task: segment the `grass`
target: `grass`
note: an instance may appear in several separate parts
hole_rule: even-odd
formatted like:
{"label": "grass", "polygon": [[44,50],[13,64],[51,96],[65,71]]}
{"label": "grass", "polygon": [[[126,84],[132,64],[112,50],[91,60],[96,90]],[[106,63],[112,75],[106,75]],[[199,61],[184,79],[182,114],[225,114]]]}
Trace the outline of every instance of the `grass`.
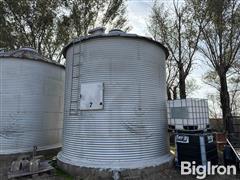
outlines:
{"label": "grass", "polygon": [[176,147],[174,146],[170,146],[170,151],[174,156],[176,152]]}
{"label": "grass", "polygon": [[55,170],[55,175],[63,178],[66,180],[74,180],[74,177],[70,175],[64,171],[59,168],[57,164],[57,160],[55,159],[54,159],[50,161],[51,166],[55,168],[56,172]]}

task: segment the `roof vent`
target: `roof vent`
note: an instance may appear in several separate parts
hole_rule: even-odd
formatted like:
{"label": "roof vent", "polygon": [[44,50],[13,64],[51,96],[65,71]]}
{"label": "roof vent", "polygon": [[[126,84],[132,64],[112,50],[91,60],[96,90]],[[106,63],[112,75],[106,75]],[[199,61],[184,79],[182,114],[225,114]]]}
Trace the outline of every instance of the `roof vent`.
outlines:
{"label": "roof vent", "polygon": [[88,31],[88,34],[92,35],[96,35],[103,34],[105,32],[105,28],[103,27],[99,27],[92,29]]}
{"label": "roof vent", "polygon": [[120,29],[113,29],[109,31],[109,34],[125,34],[125,32]]}

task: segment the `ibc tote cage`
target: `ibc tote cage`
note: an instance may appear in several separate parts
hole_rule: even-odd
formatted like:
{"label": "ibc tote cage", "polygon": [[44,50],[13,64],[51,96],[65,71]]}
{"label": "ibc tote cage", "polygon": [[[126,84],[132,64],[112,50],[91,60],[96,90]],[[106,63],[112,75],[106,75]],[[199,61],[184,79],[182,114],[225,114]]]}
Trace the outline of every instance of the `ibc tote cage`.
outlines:
{"label": "ibc tote cage", "polygon": [[207,131],[209,128],[209,116],[207,99],[202,99],[191,98],[187,99],[184,99],[170,100],[167,102],[168,122],[168,126],[170,131]]}
{"label": "ibc tote cage", "polygon": [[209,161],[213,164],[218,164],[218,158],[216,144],[213,135],[209,126],[209,116],[207,99],[190,98],[188,99],[169,100],[167,103],[168,121],[168,125],[170,134],[170,144],[175,145],[176,149],[176,154],[175,158],[177,167],[179,167],[182,161],[188,161],[190,162],[195,161],[199,165],[205,165]]}

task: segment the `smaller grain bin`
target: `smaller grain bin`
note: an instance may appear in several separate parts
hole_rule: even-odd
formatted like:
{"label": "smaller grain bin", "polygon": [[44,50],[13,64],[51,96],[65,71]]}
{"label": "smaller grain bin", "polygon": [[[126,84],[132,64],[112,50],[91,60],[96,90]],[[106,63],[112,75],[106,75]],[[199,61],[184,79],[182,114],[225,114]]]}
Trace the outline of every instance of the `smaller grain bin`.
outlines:
{"label": "smaller grain bin", "polygon": [[[104,33],[104,29],[100,28],[89,32],[91,34],[75,40],[66,46],[63,51],[66,60],[66,79],[63,138],[63,146],[62,150],[58,155],[58,162],[61,167],[71,173],[82,177],[94,174],[95,170],[121,170],[121,176],[124,170],[142,169],[148,167],[158,167],[169,162],[171,158],[169,151],[167,132],[166,86],[165,81],[165,61],[168,55],[167,49],[160,43],[151,39],[133,34],[129,34],[117,29],[112,30],[108,33]],[[98,171],[104,179],[108,178],[104,175],[104,171]],[[151,173],[155,170],[150,169],[144,173]],[[118,176],[116,172],[114,176],[116,180]],[[94,170],[87,171],[89,168]]]}
{"label": "smaller grain bin", "polygon": [[46,150],[56,148],[61,146],[63,111],[64,83],[65,75],[65,70],[64,66],[42,57],[34,50],[30,48],[24,48],[13,51],[0,53],[0,155],[5,155],[28,152],[32,151],[33,146],[37,146],[39,150]]}

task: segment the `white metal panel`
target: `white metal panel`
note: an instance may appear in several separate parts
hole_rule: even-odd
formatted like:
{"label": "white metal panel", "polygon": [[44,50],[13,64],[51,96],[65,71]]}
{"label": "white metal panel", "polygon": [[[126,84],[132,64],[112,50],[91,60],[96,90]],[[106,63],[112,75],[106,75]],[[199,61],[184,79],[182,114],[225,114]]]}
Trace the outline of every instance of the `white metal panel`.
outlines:
{"label": "white metal panel", "polygon": [[34,60],[11,58],[4,58],[0,58],[0,154],[22,153],[23,152],[32,151],[33,146],[38,146],[38,149],[46,149],[60,147],[61,144],[63,113],[64,79],[65,79],[64,68],[45,62]]}
{"label": "white metal panel", "polygon": [[103,109],[103,83],[99,83],[100,82],[96,83],[82,83],[80,86],[80,110],[98,110]]}
{"label": "white metal panel", "polygon": [[189,136],[183,135],[176,135],[176,142],[181,143],[189,143]]}
{"label": "white metal panel", "polygon": [[[91,39],[72,45],[67,51],[65,103],[64,114],[64,136],[62,152],[58,155],[58,159],[64,162],[79,166],[106,168],[136,168],[146,166],[151,166],[163,163],[169,160],[169,149],[167,135],[166,89],[165,78],[165,60],[166,56],[164,50],[156,44],[142,39],[122,37],[103,37],[101,38]],[[71,95],[72,91],[71,87],[79,88],[78,83],[72,86],[73,60],[74,53],[80,54],[80,69],[79,84],[85,83],[104,82],[104,109],[96,111],[81,111],[79,107],[77,114],[71,114],[70,109]]]}

